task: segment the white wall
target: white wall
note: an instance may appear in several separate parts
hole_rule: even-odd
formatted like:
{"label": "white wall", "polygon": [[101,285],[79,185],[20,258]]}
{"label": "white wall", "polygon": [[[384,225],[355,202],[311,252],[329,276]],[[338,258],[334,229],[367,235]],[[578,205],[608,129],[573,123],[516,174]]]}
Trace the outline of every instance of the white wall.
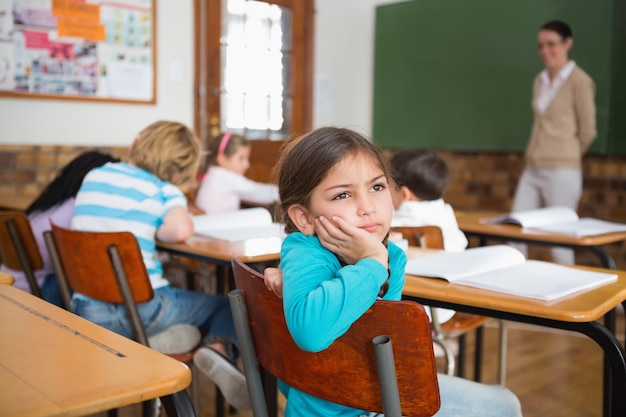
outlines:
{"label": "white wall", "polygon": [[[0,143],[102,146],[128,145],[139,130],[158,119],[174,120],[193,125],[193,1],[157,0],[157,105],[148,105],[38,99],[15,99],[0,97]],[[315,55],[315,72],[319,87],[315,96],[317,104],[314,116],[314,125],[331,124],[354,128],[366,133],[371,131],[374,11],[377,4],[398,2],[393,0],[316,0]],[[181,67],[182,77],[171,76]]]}
{"label": "white wall", "polygon": [[330,124],[352,128],[369,135],[372,129],[373,58],[374,50],[375,7],[379,5],[401,2],[405,0],[316,0],[315,53],[315,75],[316,76],[314,126]]}

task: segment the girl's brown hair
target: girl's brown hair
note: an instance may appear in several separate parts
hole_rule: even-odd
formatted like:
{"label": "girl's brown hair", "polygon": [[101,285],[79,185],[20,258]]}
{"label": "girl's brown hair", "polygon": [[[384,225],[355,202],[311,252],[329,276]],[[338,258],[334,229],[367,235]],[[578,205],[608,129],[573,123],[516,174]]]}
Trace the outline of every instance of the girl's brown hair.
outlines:
{"label": "girl's brown hair", "polygon": [[134,165],[150,172],[162,180],[167,181],[177,186],[186,194],[196,188],[200,163],[201,147],[199,141],[188,127],[181,123],[168,121],[158,121],[148,126],[139,133],[130,151],[130,162]]}
{"label": "girl's brown hair", "polygon": [[281,155],[274,174],[277,179],[279,189],[280,203],[278,214],[280,221],[284,223],[286,233],[299,231],[289,218],[287,211],[290,206],[298,204],[309,208],[310,197],[314,189],[325,178],[327,174],[340,160],[349,155],[363,153],[370,156],[382,170],[386,177],[390,179],[387,161],[380,149],[366,138],[358,133],[349,129],[333,127],[322,127],[287,142],[282,150]]}
{"label": "girl's brown hair", "polygon": [[217,137],[208,144],[207,155],[206,161],[208,166],[217,165],[217,158],[219,153],[222,153],[228,157],[232,156],[240,147],[250,146],[250,142],[242,136],[228,132],[227,132]]}

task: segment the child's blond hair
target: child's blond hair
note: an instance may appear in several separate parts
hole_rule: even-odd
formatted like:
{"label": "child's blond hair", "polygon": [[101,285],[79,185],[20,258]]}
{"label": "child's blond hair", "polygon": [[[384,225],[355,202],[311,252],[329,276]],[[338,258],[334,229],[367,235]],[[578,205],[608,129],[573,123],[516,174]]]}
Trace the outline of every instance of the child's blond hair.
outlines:
{"label": "child's blond hair", "polygon": [[130,150],[130,162],[134,165],[150,172],[162,180],[167,181],[177,186],[185,193],[191,192],[197,185],[201,153],[201,146],[199,141],[188,127],[181,123],[169,121],[158,121],[143,129],[138,135]]}

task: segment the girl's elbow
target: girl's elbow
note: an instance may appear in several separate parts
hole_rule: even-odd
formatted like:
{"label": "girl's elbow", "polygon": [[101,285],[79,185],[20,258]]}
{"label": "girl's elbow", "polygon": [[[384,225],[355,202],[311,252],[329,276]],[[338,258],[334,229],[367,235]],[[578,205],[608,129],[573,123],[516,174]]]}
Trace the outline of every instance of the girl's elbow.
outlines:
{"label": "girl's elbow", "polygon": [[299,348],[305,351],[312,352],[319,352],[324,350],[328,348],[331,343],[326,343],[326,341],[320,340],[319,337],[314,337],[316,336],[312,334],[304,337],[294,338],[294,340]]}

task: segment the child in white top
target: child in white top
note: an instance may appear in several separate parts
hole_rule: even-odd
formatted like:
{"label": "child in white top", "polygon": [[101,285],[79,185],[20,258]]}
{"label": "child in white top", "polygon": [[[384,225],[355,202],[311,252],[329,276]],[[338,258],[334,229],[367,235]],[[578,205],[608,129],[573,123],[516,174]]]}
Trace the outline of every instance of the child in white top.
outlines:
{"label": "child in white top", "polygon": [[452,207],[443,200],[443,194],[449,180],[449,171],[445,162],[436,152],[424,149],[411,149],[397,152],[391,159],[391,165],[394,172],[396,184],[392,193],[395,209],[392,220],[392,227],[433,225],[441,228],[444,239],[444,246],[446,251],[455,252],[463,251],[469,245],[467,239],[458,226]]}
{"label": "child in white top", "polygon": [[[452,207],[441,198],[449,180],[449,171],[445,162],[436,152],[425,149],[410,149],[395,153],[391,158],[390,165],[393,170],[396,184],[392,189],[392,197],[395,207],[391,223],[391,227],[435,225],[442,230],[445,251],[458,252],[465,250],[468,244],[467,238],[459,228]],[[437,316],[440,323],[446,322],[455,314],[454,310],[439,308]],[[430,311],[427,307],[426,312],[430,315]]]}
{"label": "child in white top", "polygon": [[241,136],[227,132],[209,144],[208,155],[209,167],[198,190],[195,201],[196,206],[207,214],[214,214],[222,212],[240,210],[242,201],[255,205],[265,205],[279,201],[277,185],[257,182],[248,179],[244,175],[250,165],[249,159],[251,150],[250,142]]}

